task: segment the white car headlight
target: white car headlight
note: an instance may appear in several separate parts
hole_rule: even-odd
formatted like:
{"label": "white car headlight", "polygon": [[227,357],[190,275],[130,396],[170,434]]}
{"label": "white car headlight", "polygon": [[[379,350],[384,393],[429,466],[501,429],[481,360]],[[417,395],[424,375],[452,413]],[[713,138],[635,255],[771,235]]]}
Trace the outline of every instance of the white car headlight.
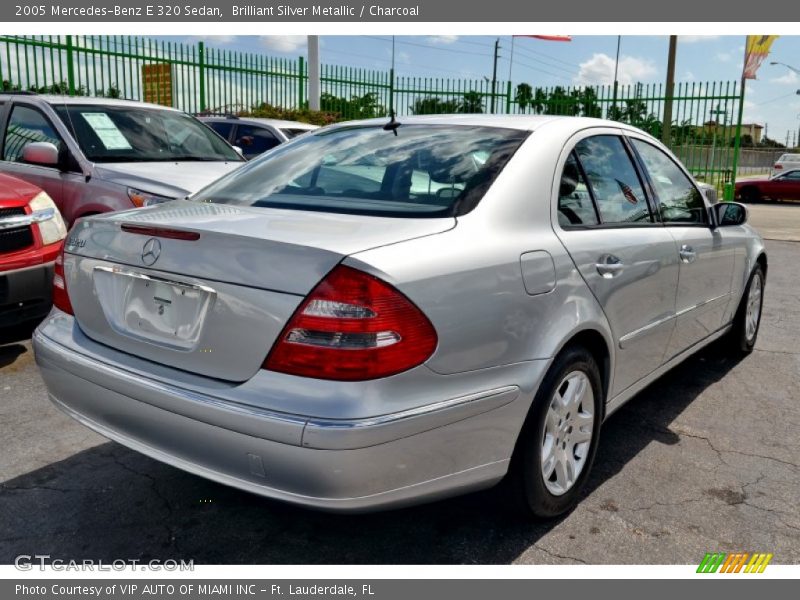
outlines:
{"label": "white car headlight", "polygon": [[162,196],[145,192],[132,188],[127,188],[128,196],[136,207],[144,207],[151,206],[174,200],[176,198]]}
{"label": "white car headlight", "polygon": [[64,221],[54,202],[46,192],[42,191],[33,198],[29,203],[31,209],[33,222],[38,225],[43,244],[48,245],[59,241],[65,238],[67,233],[67,229]]}

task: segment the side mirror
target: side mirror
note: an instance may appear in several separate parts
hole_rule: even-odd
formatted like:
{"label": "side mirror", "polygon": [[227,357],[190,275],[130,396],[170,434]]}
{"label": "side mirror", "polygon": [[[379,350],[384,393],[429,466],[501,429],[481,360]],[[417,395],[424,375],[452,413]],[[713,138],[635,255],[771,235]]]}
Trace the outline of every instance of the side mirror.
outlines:
{"label": "side mirror", "polygon": [[731,202],[722,202],[714,205],[712,208],[716,225],[720,227],[741,225],[747,222],[748,215],[747,208],[742,204]]}
{"label": "side mirror", "polygon": [[243,156],[243,149],[239,146],[234,145],[233,148],[240,156]]}
{"label": "side mirror", "polygon": [[22,150],[22,157],[24,162],[37,165],[47,166],[51,166],[55,167],[59,165],[60,161],[58,148],[54,144],[47,142],[32,142],[25,145]]}

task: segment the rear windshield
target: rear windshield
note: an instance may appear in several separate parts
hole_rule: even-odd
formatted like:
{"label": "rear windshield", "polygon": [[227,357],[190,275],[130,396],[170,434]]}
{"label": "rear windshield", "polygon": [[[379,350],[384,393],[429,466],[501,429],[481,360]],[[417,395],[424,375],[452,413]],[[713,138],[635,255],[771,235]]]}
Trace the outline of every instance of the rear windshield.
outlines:
{"label": "rear windshield", "polygon": [[779,163],[780,161],[793,162],[800,162],[800,154],[783,154],[779,159]]}
{"label": "rear windshield", "polygon": [[191,199],[197,201],[255,207],[267,207],[354,214],[406,217],[437,217],[464,214],[474,207],[527,135],[524,131],[489,127],[400,125],[394,132],[378,125],[339,128],[319,131],[303,136],[264,155],[202,190]]}
{"label": "rear windshield", "polygon": [[308,133],[312,129],[296,128],[282,128],[281,131],[286,135],[288,139],[291,139],[305,133]]}

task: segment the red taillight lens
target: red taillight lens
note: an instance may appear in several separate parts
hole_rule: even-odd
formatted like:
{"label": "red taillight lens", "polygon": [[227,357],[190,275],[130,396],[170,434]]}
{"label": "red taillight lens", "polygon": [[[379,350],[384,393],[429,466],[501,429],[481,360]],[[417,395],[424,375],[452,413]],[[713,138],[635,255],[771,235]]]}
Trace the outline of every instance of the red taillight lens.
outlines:
{"label": "red taillight lens", "polygon": [[64,247],[62,242],[61,250],[55,259],[53,283],[52,294],[53,305],[60,310],[71,315],[75,315],[67,291],[66,279],[64,271]]}
{"label": "red taillight lens", "polygon": [[782,165],[778,164],[775,164],[773,168],[776,170],[781,170],[783,168]]}
{"label": "red taillight lens", "polygon": [[322,280],[298,308],[282,332],[264,363],[263,368],[288,374],[332,380],[352,381],[373,379],[393,375],[419,365],[430,357],[437,345],[437,335],[430,321],[410,300],[392,286],[371,275],[340,264]]}

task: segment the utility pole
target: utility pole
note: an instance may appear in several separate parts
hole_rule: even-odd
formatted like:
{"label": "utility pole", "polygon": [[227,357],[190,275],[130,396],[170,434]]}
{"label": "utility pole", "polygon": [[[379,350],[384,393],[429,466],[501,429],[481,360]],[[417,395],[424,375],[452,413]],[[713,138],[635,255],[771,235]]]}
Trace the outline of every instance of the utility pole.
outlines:
{"label": "utility pole", "polygon": [[307,35],[308,57],[308,98],[310,110],[320,111],[320,72],[319,49],[319,35]]}
{"label": "utility pole", "polygon": [[666,89],[664,108],[662,132],[662,141],[665,145],[670,146],[671,140],[671,130],[674,88],[675,64],[676,59],[677,35],[671,35],[669,39],[668,64],[667,68]]}
{"label": "utility pole", "polygon": [[499,56],[499,38],[497,38],[494,47],[494,51],[493,72],[491,84],[491,113],[494,114],[496,106],[496,100],[495,93],[496,95],[497,73],[497,68]]}
{"label": "utility pole", "polygon": [[616,51],[615,65],[614,74],[613,89],[612,112],[614,113],[613,116],[616,117],[616,107],[618,92],[618,72],[619,58],[621,42],[621,35],[618,35]]}

